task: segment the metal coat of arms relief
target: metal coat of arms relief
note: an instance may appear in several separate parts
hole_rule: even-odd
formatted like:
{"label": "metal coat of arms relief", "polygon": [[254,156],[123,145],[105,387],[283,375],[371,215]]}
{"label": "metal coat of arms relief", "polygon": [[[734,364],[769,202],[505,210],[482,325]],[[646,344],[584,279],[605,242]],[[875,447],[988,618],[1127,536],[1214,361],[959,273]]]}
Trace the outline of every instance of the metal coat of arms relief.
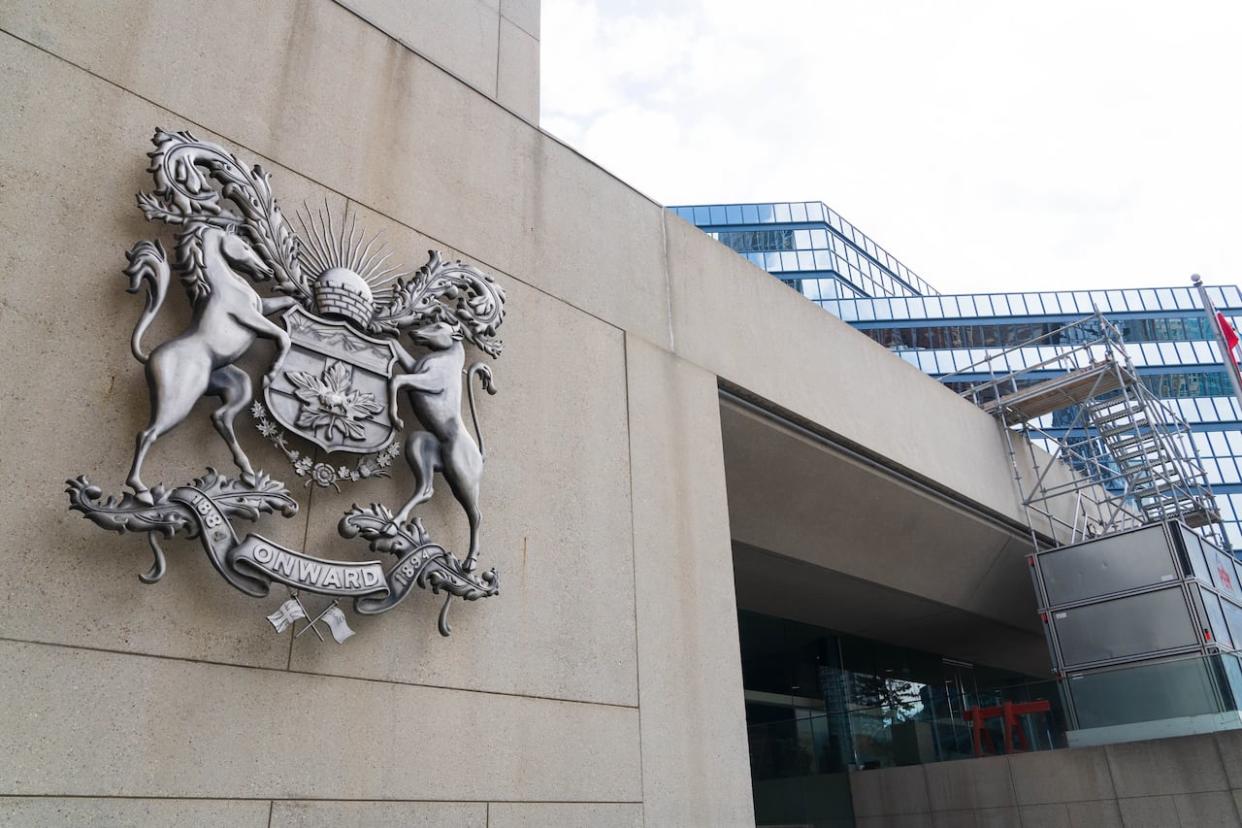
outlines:
{"label": "metal coat of arms relief", "polygon": [[[498,594],[496,570],[479,571],[480,533],[479,491],[484,465],[484,442],[478,424],[475,387],[496,394],[492,371],[484,361],[467,364],[467,344],[493,358],[500,356],[506,294],[490,275],[432,251],[427,263],[410,273],[400,268],[379,236],[367,236],[352,216],[300,209],[296,231],[278,206],[263,168],[246,166],[223,148],[183,132],[156,130],[150,155],[155,190],[136,196],[145,217],[173,228],[171,255],[159,240],[140,240],[126,253],[129,290],[146,298],[131,338],[132,355],[144,366],[150,397],[150,421],[137,435],[125,493],[108,498],[83,476],[67,481],[70,506],[104,529],[145,533],[155,561],[140,580],[156,584],[168,567],[161,539],[178,535],[199,540],[211,564],[228,583],[252,597],[267,598],[276,582],[290,593],[267,618],[278,633],[304,619],[296,636],[311,631],[323,640],[320,621],[339,643],[353,634],[340,602],[348,597],[356,614],[375,615],[394,608],[417,587],[444,594],[438,630],[449,635],[447,613],[453,597],[471,601]],[[341,561],[282,546],[237,524],[297,514],[295,493],[271,474],[253,467],[238,437],[239,418],[245,418],[286,457],[301,486],[335,489],[386,476],[402,456],[414,475],[414,491],[403,505],[352,506],[337,527],[342,538],[364,542],[381,561]],[[174,485],[146,485],[144,462],[151,447],[190,415],[203,396],[220,401],[210,417],[237,465],[234,477],[209,469],[198,479]],[[470,535],[462,556],[433,540],[416,514],[442,478],[465,513]],[[185,331],[153,346],[144,336],[177,280],[191,304],[191,321]],[[274,357],[257,394],[249,375],[235,364],[262,339],[273,344]],[[331,599],[317,614],[307,607],[306,592]],[[403,407],[418,427],[406,429]]]}

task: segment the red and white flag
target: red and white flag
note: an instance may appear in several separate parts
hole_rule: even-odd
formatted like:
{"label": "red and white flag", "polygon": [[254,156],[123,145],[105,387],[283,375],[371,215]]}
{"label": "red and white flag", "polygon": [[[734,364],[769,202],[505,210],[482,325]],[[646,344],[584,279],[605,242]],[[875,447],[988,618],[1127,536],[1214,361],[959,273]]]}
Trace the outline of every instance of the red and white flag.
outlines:
{"label": "red and white flag", "polygon": [[1238,334],[1223,313],[1218,311],[1216,314],[1216,319],[1229,356],[1234,365],[1238,366],[1238,358],[1236,350],[1240,340]]}

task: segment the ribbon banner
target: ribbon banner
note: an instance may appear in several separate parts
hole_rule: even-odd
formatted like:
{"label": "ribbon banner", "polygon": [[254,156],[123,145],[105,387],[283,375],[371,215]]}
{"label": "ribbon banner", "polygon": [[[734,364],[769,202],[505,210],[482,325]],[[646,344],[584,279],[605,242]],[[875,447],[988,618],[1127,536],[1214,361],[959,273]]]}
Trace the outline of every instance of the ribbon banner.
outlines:
{"label": "ribbon banner", "polygon": [[381,565],[377,560],[358,563],[333,561],[316,558],[284,547],[258,535],[250,534],[228,552],[228,562],[235,570],[255,572],[260,577],[281,582],[294,588],[327,595],[346,597],[372,596],[383,599],[390,591]]}
{"label": "ribbon banner", "polygon": [[267,597],[272,582],[323,595],[354,599],[354,611],[368,616],[384,613],[400,604],[415,586],[447,595],[439,616],[440,633],[448,636],[447,610],[452,597],[473,600],[498,594],[499,584],[495,569],[476,575],[443,547],[432,542],[419,523],[397,527],[383,508],[353,509],[341,520],[341,533],[346,539],[360,536],[369,542],[371,552],[392,554],[399,559],[387,572],[379,561],[356,562],[322,559],[284,546],[252,532],[240,540],[230,518],[256,519],[262,514],[278,511],[290,517],[297,508],[282,486],[265,480],[253,487],[211,473],[190,485],[177,488],[148,505],[129,495],[101,501],[101,492],[82,478],[68,481],[71,506],[96,524],[117,531],[148,531],[158,561],[148,582],[156,582],[163,573],[163,553],[155,539],[157,535],[168,537],[178,534],[198,538],[214,568],[233,586],[251,597]]}

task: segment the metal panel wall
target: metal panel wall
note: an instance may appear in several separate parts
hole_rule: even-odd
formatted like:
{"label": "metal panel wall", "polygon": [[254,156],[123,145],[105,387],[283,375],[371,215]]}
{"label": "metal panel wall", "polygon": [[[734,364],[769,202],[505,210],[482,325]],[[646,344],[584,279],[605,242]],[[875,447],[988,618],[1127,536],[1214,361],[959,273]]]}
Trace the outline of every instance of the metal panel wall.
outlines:
{"label": "metal panel wall", "polygon": [[1050,606],[1064,605],[1153,585],[1179,580],[1182,575],[1163,525],[1154,525],[1109,536],[1085,543],[1053,550],[1040,555],[1039,566],[1043,576],[1047,601]]}
{"label": "metal panel wall", "polygon": [[1063,670],[1181,651],[1197,649],[1200,643],[1199,625],[1187,601],[1181,580],[1167,587],[1051,612],[1051,622],[1060,651],[1059,664]]}

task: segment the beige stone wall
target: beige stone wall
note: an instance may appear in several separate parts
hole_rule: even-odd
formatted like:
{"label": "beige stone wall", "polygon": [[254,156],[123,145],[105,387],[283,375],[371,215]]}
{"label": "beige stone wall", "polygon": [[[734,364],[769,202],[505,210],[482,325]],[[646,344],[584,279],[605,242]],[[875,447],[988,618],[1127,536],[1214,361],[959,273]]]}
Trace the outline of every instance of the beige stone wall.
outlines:
{"label": "beige stone wall", "polygon": [[335,0],[366,21],[528,121],[537,124],[539,119],[539,70],[540,0]]}
{"label": "beige stone wall", "polygon": [[[488,0],[403,3],[356,0],[220,0],[206,7],[169,0],[26,2],[0,4],[0,328],[5,382],[0,398],[0,470],[6,478],[0,547],[0,823],[17,824],[747,825],[752,818],[716,381],[722,377],[1001,516],[1018,517],[1004,445],[992,420],[536,128],[538,4]],[[418,593],[388,616],[352,619],[360,635],[341,647],[272,634],[263,617],[280,600],[255,601],[227,588],[191,542],[170,542],[170,574],[156,587],[137,583],[149,557],[141,538],[109,536],[65,509],[63,479],[79,473],[117,493],[147,407],[145,385],[126,342],[141,302],[123,291],[123,250],[159,232],[132,207],[133,192],[151,187],[142,154],[156,125],[223,142],[248,161],[265,164],[281,202],[354,209],[414,266],[432,246],[491,270],[510,293],[505,356],[495,365],[502,394],[481,404],[490,457],[483,495],[485,563],[503,573],[501,597],[454,608],[452,639],[435,633],[436,600]],[[263,533],[330,558],[367,554],[336,536],[335,522],[354,499],[399,504],[413,485],[403,467],[391,479],[338,494],[306,491],[296,518],[266,520]],[[202,406],[151,453],[147,476],[171,483],[231,463]],[[426,516],[435,537],[462,539],[465,525],[452,498],[437,496]],[[290,480],[283,458],[262,446],[245,416],[239,422],[256,463]],[[186,321],[181,298],[173,294],[147,341],[173,336]]]}
{"label": "beige stone wall", "polygon": [[969,826],[1078,828],[1195,828],[1199,826],[1236,826],[1242,823],[1242,733],[1230,732],[1076,749],[982,758],[919,766],[855,772],[849,775],[857,828],[905,828],[909,826]]}

